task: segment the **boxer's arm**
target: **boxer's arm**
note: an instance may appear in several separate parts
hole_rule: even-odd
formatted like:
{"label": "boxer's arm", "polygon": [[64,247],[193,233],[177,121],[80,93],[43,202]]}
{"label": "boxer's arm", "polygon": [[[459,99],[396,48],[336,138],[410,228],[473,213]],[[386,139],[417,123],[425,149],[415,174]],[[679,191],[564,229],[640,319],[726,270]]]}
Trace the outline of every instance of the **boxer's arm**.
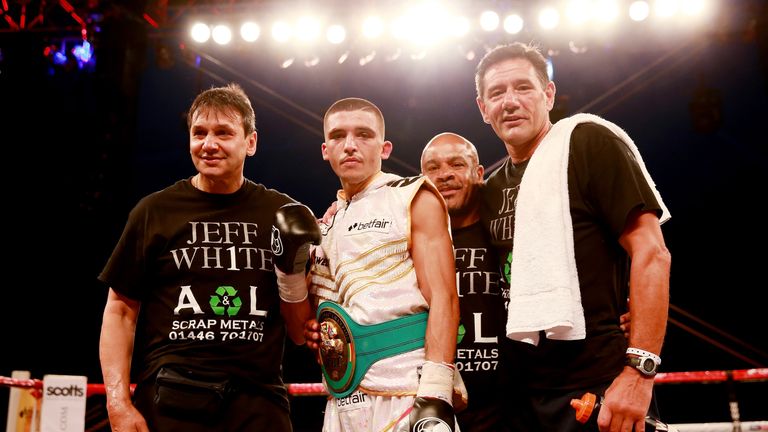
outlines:
{"label": "boxer's arm", "polygon": [[304,332],[304,323],[311,318],[305,270],[309,255],[310,244],[319,244],[321,240],[321,234],[314,216],[309,208],[297,203],[291,203],[283,206],[276,212],[273,228],[272,250],[281,302],[281,313],[286,323],[288,334],[293,342],[299,345],[305,343]]}
{"label": "boxer's arm", "polygon": [[429,306],[429,315],[425,340],[426,359],[439,363],[453,363],[455,353],[457,332],[459,323],[459,305],[455,281],[455,265],[451,239],[448,229],[448,216],[439,197],[429,190],[422,188],[413,199],[411,211],[411,253],[420,289]]}
{"label": "boxer's arm", "polygon": [[432,190],[421,188],[414,198],[411,209],[411,252],[420,289],[429,306],[429,315],[425,338],[425,349],[426,361],[422,368],[416,397],[410,417],[410,426],[413,431],[442,424],[453,430],[454,418],[452,403],[454,376],[455,372],[453,363],[459,319],[459,305],[455,282],[455,265],[451,238],[448,229],[448,215],[441,200]]}

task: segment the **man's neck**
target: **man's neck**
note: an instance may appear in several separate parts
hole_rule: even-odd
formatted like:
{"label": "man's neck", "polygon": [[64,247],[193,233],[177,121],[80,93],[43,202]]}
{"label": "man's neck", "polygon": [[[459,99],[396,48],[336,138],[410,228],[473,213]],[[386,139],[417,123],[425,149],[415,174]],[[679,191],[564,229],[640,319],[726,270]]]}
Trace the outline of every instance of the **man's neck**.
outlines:
{"label": "man's neck", "polygon": [[469,211],[460,213],[451,213],[450,216],[451,229],[453,230],[467,227],[475,223],[480,220],[479,207],[475,206]]}
{"label": "man's neck", "polygon": [[476,190],[475,193],[469,204],[465,208],[460,211],[449,211],[448,215],[451,219],[451,230],[467,227],[480,220],[480,201]]}
{"label": "man's neck", "polygon": [[217,179],[201,175],[199,173],[192,178],[192,185],[202,191],[215,194],[230,194],[235,192],[240,189],[240,188],[244,182],[244,178],[242,174],[233,178],[223,179]]}
{"label": "man's neck", "polygon": [[362,181],[354,184],[342,182],[342,188],[344,192],[344,198],[349,201],[357,194],[365,190],[378,175],[382,171],[380,171]]}

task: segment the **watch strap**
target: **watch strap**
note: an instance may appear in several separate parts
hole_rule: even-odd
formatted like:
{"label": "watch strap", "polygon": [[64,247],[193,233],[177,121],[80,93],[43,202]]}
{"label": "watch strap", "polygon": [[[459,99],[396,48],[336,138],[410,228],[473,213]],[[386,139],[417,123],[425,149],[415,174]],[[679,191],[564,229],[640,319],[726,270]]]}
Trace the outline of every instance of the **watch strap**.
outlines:
{"label": "watch strap", "polygon": [[643,350],[638,348],[628,347],[625,354],[632,355],[643,357],[649,357],[655,362],[657,366],[661,364],[661,358],[657,355],[648,351]]}

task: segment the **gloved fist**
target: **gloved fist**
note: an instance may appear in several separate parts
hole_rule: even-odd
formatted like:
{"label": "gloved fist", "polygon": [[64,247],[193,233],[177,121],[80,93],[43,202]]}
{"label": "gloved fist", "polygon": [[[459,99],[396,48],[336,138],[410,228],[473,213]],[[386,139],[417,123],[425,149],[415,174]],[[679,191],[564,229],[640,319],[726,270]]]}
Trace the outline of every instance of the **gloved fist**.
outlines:
{"label": "gloved fist", "polygon": [[454,372],[454,366],[450,364],[427,361],[422,365],[419,385],[413,407],[409,419],[411,432],[425,432],[429,431],[440,432],[453,432],[455,425],[454,409],[451,404],[453,394]]}
{"label": "gloved fist", "polygon": [[309,208],[299,203],[289,203],[279,208],[276,212],[271,235],[271,246],[277,279],[280,298],[285,301],[291,303],[300,302],[307,298],[308,293],[305,276],[305,270],[309,255],[310,244],[320,245],[322,237],[319,227],[313,214]]}
{"label": "gloved fist", "polygon": [[410,426],[409,430],[412,432],[453,432],[455,422],[453,409],[451,405],[443,400],[423,397],[417,397],[414,402],[413,408],[410,415]]}
{"label": "gloved fist", "polygon": [[319,227],[313,214],[309,208],[299,203],[289,203],[279,208],[276,213],[272,228],[271,245],[274,265],[285,274],[304,273],[309,255],[309,244],[319,245],[322,238]]}

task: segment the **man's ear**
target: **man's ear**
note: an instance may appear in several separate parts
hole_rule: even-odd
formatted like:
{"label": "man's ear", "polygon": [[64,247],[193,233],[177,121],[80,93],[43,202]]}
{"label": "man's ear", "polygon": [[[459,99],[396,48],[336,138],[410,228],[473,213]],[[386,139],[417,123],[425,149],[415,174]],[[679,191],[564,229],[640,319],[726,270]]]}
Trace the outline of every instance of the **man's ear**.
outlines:
{"label": "man's ear", "polygon": [[381,157],[382,160],[388,159],[392,152],[393,148],[393,144],[389,141],[384,141],[382,148]]}
{"label": "man's ear", "polygon": [[480,111],[483,120],[486,124],[490,124],[490,121],[485,112],[485,105],[483,101],[480,97],[476,97],[476,102]]}
{"label": "man's ear", "polygon": [[321,145],[321,149],[323,160],[329,160],[327,153],[327,147],[325,142],[324,141]]}
{"label": "man's ear", "polygon": [[547,105],[546,105],[548,110],[552,110],[554,106],[556,91],[556,87],[554,83],[555,82],[550,81],[547,85],[545,89],[545,93],[547,100]]}
{"label": "man's ear", "polygon": [[252,157],[255,153],[257,149],[257,132],[254,131],[248,138],[247,141],[247,155]]}

